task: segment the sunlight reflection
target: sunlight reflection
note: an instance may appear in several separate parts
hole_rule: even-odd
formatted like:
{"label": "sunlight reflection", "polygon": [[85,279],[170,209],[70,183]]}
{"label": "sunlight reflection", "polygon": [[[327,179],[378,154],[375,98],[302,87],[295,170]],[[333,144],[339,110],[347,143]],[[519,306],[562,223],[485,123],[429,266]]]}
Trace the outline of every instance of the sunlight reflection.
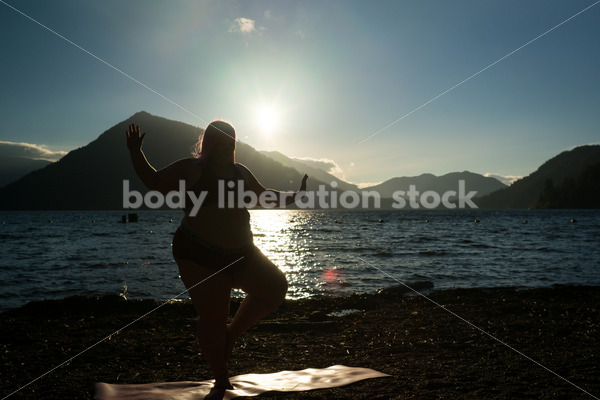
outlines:
{"label": "sunlight reflection", "polygon": [[[254,242],[268,258],[272,261],[285,273],[290,285],[287,297],[292,298],[305,297],[308,293],[313,292],[315,287],[321,284],[319,275],[314,273],[315,265],[314,255],[310,250],[310,238],[306,234],[306,230],[302,228],[308,216],[303,211],[293,210],[251,210],[251,222],[254,235]],[[313,286],[313,288],[306,287]]]}
{"label": "sunlight reflection", "polygon": [[284,210],[252,210],[251,215],[252,230],[254,234],[254,242],[268,258],[279,266],[284,272],[288,272],[292,267],[287,264],[286,259],[289,252],[296,249],[298,243],[293,243],[290,238],[289,229],[294,220],[294,211]]}

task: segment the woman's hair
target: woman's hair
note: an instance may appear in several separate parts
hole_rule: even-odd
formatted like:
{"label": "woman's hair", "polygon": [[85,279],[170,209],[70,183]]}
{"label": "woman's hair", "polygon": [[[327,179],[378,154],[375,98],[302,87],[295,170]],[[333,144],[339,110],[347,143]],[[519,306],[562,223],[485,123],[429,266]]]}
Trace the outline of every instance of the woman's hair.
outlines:
{"label": "woman's hair", "polygon": [[[214,149],[219,144],[225,142],[232,142],[235,146],[236,136],[234,127],[230,124],[222,120],[218,120],[210,123],[204,132],[197,144],[193,155],[200,160],[205,161],[210,160]],[[235,152],[233,149],[232,154],[232,162],[235,163]]]}

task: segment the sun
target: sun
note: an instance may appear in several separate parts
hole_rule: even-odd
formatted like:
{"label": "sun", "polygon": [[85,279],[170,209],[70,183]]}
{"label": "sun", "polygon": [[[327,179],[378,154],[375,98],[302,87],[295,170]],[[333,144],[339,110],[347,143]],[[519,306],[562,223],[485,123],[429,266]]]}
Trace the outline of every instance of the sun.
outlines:
{"label": "sun", "polygon": [[278,126],[279,120],[279,115],[277,111],[273,106],[263,105],[257,109],[256,116],[256,122],[259,130],[265,134],[269,134],[273,133]]}

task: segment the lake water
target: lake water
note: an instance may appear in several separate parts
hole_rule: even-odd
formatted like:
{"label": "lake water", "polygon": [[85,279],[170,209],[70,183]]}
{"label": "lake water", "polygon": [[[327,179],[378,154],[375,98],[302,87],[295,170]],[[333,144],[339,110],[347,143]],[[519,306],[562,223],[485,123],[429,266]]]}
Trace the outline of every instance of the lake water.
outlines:
{"label": "lake water", "polygon": [[[471,210],[331,211],[251,210],[251,219],[256,245],[286,273],[290,286],[288,298],[370,292],[383,288],[419,281],[431,281],[435,289],[483,287],[542,287],[557,284],[579,284],[600,285],[600,212],[581,210],[530,210],[508,211]],[[54,299],[75,295],[100,295],[126,293],[128,298],[170,299],[180,294],[179,299],[188,299],[171,254],[171,241],[182,214],[177,211],[139,211],[139,222],[120,224],[122,211],[29,211],[25,212],[0,212],[0,311],[19,306],[33,300]]]}

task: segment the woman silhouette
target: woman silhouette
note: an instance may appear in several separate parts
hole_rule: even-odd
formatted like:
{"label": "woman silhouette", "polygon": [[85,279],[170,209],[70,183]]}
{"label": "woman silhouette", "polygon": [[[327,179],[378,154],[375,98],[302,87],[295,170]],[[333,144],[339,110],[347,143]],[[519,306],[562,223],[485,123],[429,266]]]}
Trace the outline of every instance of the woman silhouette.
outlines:
{"label": "woman silhouette", "polygon": [[[136,173],[148,188],[165,194],[173,190],[179,190],[179,180],[185,181],[185,188],[196,196],[207,193],[199,210],[193,216],[190,198],[186,199],[185,215],[173,238],[172,251],[182,279],[198,315],[198,343],[213,373],[215,385],[205,399],[218,399],[223,397],[226,390],[233,388],[230,382],[227,364],[237,339],[259,320],[277,308],[284,299],[287,291],[287,282],[284,275],[253,243],[249,220],[249,213],[243,205],[219,204],[218,193],[219,184],[236,193],[240,185],[259,196],[266,191],[272,196],[289,204],[293,203],[295,196],[285,195],[281,192],[264,188],[250,171],[244,166],[235,162],[234,154],[236,137],[234,127],[223,121],[213,121],[206,129],[199,144],[199,151],[196,158],[182,159],[158,171],[151,166],[141,149],[146,132],[140,135],[139,126],[130,125],[126,132],[127,144]],[[227,325],[232,287],[243,290],[246,295],[231,322]],[[305,191],[308,175],[304,175],[299,192]]]}

